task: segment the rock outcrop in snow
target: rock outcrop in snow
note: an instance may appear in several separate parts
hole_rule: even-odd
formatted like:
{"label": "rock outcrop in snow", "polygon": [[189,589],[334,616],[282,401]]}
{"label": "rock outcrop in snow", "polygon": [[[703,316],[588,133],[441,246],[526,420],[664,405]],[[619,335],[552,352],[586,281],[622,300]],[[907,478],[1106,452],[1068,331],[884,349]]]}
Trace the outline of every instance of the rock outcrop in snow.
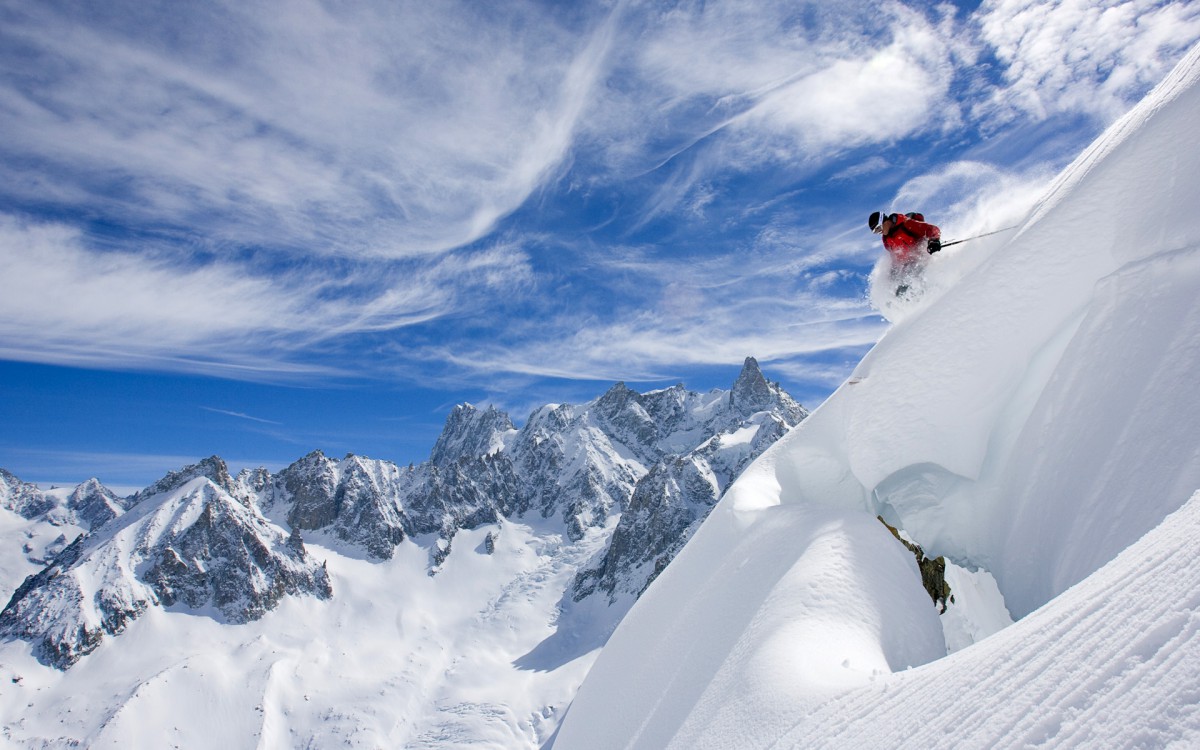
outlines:
{"label": "rock outcrop in snow", "polygon": [[431,451],[430,462],[437,466],[444,466],[463,458],[470,459],[485,457],[502,449],[506,439],[516,430],[508,414],[491,407],[482,411],[468,404],[456,405],[448,417],[444,428]]}
{"label": "rock outcrop in snow", "polygon": [[[473,528],[530,512],[561,519],[573,541],[627,508],[642,482],[650,479],[635,519],[617,530],[614,544],[640,550],[636,562],[621,553],[601,564],[600,587],[611,595],[617,587],[616,571],[631,565],[661,569],[682,543],[693,523],[706,514],[729,482],[752,460],[808,413],[777,385],[767,381],[754,358],[748,358],[732,390],[698,395],[680,385],[641,395],[619,382],[592,403],[550,405],[535,411],[522,429],[516,429],[508,415],[491,407],[483,411],[465,403],[453,409],[427,463],[405,468],[383,461],[349,455],[339,463],[317,450],[272,477],[239,480],[239,486],[257,485],[257,500],[266,510],[281,510],[289,526],[323,533],[364,550],[373,559],[387,559],[403,538],[437,534],[448,544],[458,529]],[[658,480],[683,457],[696,467],[697,478],[686,483],[687,498]],[[654,573],[636,573],[621,589],[638,594]],[[575,594],[579,599],[595,590],[583,578]],[[654,500],[657,491],[673,493],[670,500]],[[682,513],[664,511],[677,504]]]}
{"label": "rock outcrop in snow", "polygon": [[43,493],[36,485],[24,482],[6,470],[0,468],[0,506],[12,511],[25,518],[33,518],[47,512],[53,508],[55,504],[52,498]]}
{"label": "rock outcrop in snow", "polygon": [[223,462],[214,458],[177,472],[138,495],[138,503],[118,520],[80,537],[60,553],[47,568],[24,581],[0,615],[0,634],[32,641],[38,658],[63,670],[97,648],[106,636],[117,635],[151,606],[183,605],[192,609],[211,610],[233,623],[259,618],[287,595],[307,594],[326,599],[333,592],[324,566],[309,558],[298,536],[289,536],[213,479],[229,479]]}

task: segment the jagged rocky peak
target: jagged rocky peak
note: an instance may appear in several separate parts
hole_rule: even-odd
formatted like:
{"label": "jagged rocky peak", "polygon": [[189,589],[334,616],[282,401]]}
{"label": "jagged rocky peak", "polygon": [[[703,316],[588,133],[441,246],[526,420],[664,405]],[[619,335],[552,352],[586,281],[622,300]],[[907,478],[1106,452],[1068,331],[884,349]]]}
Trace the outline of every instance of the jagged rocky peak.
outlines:
{"label": "jagged rocky peak", "polygon": [[731,407],[738,413],[745,416],[774,408],[783,410],[790,421],[797,422],[807,416],[808,412],[776,383],[767,381],[755,357],[747,357],[741,371],[730,392],[729,401]]}
{"label": "jagged rocky peak", "polygon": [[671,456],[658,463],[639,481],[608,547],[595,568],[578,573],[573,588],[573,597],[578,601],[599,589],[607,592],[611,604],[621,592],[639,596],[662,571],[687,540],[691,532],[718,501],[720,490],[718,481],[704,457],[694,454],[686,457]]}
{"label": "jagged rocky peak", "polygon": [[[675,423],[680,432],[676,438],[667,427],[664,445],[670,447],[638,482],[613,534],[609,547],[590,567],[577,574],[572,594],[576,601],[600,591],[607,593],[610,604],[623,595],[637,597],[673,558],[726,489],[745,467],[808,415],[806,410],[777,384],[767,381],[755,359],[750,357],[725,401],[724,391],[715,391],[707,398],[693,398],[678,387],[641,396],[661,425]],[[721,407],[707,411],[706,404]]]}
{"label": "jagged rocky peak", "polygon": [[595,402],[595,409],[601,423],[611,431],[613,436],[623,440],[629,447],[652,446],[659,438],[659,425],[646,409],[642,395],[630,389],[622,382],[618,382]]}
{"label": "jagged rocky peak", "polygon": [[741,413],[747,415],[768,408],[774,400],[774,392],[762,372],[757,361],[754,357],[747,357],[740,373],[732,388],[730,395],[730,404]]}
{"label": "jagged rocky peak", "polygon": [[218,456],[214,455],[177,471],[170,472],[162,479],[134,495],[130,502],[131,506],[151,496],[173,491],[199,477],[205,477],[226,492],[232,495],[236,493],[235,483],[228,470],[226,463]]}
{"label": "jagged rocky peak", "polygon": [[516,429],[508,414],[490,405],[485,411],[465,402],[454,407],[447,419],[444,427],[431,452],[430,462],[436,466],[443,466],[463,458],[472,459],[492,454],[504,447],[504,438]]}
{"label": "jagged rocky peak", "polygon": [[125,512],[125,501],[106,487],[97,478],[92,478],[76,487],[67,500],[67,507],[82,525],[86,525],[91,530],[95,530]]}
{"label": "jagged rocky peak", "polygon": [[270,471],[264,467],[258,467],[254,469],[243,468],[235,478],[235,485],[238,489],[237,496],[243,499],[261,497],[269,488],[272,478]]}
{"label": "jagged rocky peak", "polygon": [[320,529],[333,523],[338,515],[338,504],[336,496],[339,480],[338,463],[328,458],[319,448],[298,460],[280,472],[277,479],[292,504],[287,517],[288,524],[292,527],[308,530]]}
{"label": "jagged rocky peak", "polygon": [[333,505],[336,515],[332,530],[339,539],[360,546],[374,559],[391,559],[395,546],[405,539],[404,518],[399,505],[401,493],[399,470],[394,464],[348,455],[341,463],[339,481],[333,497]]}
{"label": "jagged rocky peak", "polygon": [[194,610],[211,605],[233,622],[244,622],[260,618],[288,594],[308,593],[322,599],[331,596],[332,590],[327,571],[310,559],[298,535],[285,535],[252,509],[247,508],[230,495],[211,485],[201,487],[188,501],[199,506],[195,521],[185,528],[179,529],[149,550],[146,556],[150,563],[141,576],[165,607],[181,602]]}
{"label": "jagged rocky peak", "polygon": [[31,519],[48,511],[55,505],[53,499],[42,492],[36,485],[22,481],[17,477],[6,470],[0,468],[0,506],[8,509],[26,518]]}
{"label": "jagged rocky peak", "polygon": [[147,494],[137,510],[91,534],[83,535],[61,552],[45,570],[26,579],[0,615],[0,634],[32,641],[37,658],[63,670],[97,648],[106,637],[120,633],[151,606],[182,606],[202,610],[211,608],[233,623],[260,618],[286,595],[305,594],[327,599],[333,592],[325,566],[309,558],[299,538],[291,538],[260,515],[256,507],[245,505],[201,471],[190,479],[178,485],[179,473],[174,474],[174,490]]}
{"label": "jagged rocky peak", "polygon": [[668,388],[653,391],[641,395],[640,403],[659,426],[659,435],[672,433],[688,416],[688,399],[690,394],[682,382]]}

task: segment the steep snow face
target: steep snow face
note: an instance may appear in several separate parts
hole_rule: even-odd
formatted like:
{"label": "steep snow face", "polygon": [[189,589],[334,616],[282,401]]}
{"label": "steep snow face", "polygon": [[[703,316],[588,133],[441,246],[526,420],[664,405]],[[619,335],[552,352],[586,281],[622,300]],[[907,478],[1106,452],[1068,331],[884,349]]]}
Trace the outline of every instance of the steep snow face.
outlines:
{"label": "steep snow face", "polygon": [[1142,748],[1196,747],[1200,731],[1194,676],[1200,672],[1200,641],[1195,600],[1200,588],[1200,552],[1195,541],[1200,522],[1200,493],[1099,571],[1000,634],[948,658],[833,699],[799,720],[777,741],[780,748],[875,748],[898,747],[943,748],[1023,747]]}
{"label": "steep snow face", "polygon": [[[1035,653],[1075,638],[1094,640],[1098,653],[1129,656],[1124,634],[1069,611],[1085,602],[1062,594],[1115,559],[1101,578],[1159,639],[1137,657],[1158,659],[1151,682],[1126,681],[1116,702],[1130,722],[1142,712],[1196,702],[1181,673],[1191,674],[1200,587],[1188,576],[1173,601],[1156,595],[1137,554],[1121,555],[1186,501],[1200,485],[1200,407],[1193,370],[1200,357],[1200,245],[1191,234],[1200,184],[1200,149],[1195,146],[1195,125],[1200,119],[1200,46],[1147,99],[1116,124],[1066,170],[1018,232],[943,293],[925,299],[889,331],[842,388],[797,429],[781,439],[741,476],[676,560],[638,602],[604,649],[573,705],[554,747],[652,747],[819,746],[831,724],[803,720],[834,693],[858,696],[859,717],[883,689],[890,694],[868,746],[911,745],[901,715],[928,716],[929,693],[958,694],[943,688],[995,672],[995,701],[1018,700],[1018,712],[1047,719],[1040,728],[1020,720],[1036,739],[1054,736],[1072,705],[1106,705],[1104,674],[1080,687],[1086,696],[1044,692]],[[887,673],[936,659],[937,620],[914,609],[923,596],[913,565],[901,571],[869,519],[878,513],[937,555],[992,572],[1012,613],[1020,619],[1042,606],[1064,618],[1061,630],[1040,613],[1014,627],[1033,641],[1016,650],[1012,636],[983,643],[915,671],[945,680],[890,698],[891,686],[912,686],[924,679],[891,677]],[[968,745],[1022,744],[1005,723],[974,718],[993,711],[986,696],[950,725],[985,725]],[[1163,715],[1168,739],[1200,740],[1195,721]],[[892,628],[876,629],[885,615],[900,620],[906,656],[897,660]],[[1172,516],[1170,535],[1195,535],[1195,513]],[[826,591],[814,582],[852,580],[862,592]],[[836,550],[820,553],[832,525],[840,530]],[[1064,742],[1085,745],[1097,738],[1076,730]],[[1183,544],[1166,545],[1164,554],[1195,556]],[[953,732],[928,744],[961,747]],[[935,278],[946,269],[936,257],[926,271]],[[882,592],[870,583],[890,577],[895,585]],[[1016,669],[995,667],[1013,657],[1025,660]],[[1062,652],[1086,668],[1094,661]]]}

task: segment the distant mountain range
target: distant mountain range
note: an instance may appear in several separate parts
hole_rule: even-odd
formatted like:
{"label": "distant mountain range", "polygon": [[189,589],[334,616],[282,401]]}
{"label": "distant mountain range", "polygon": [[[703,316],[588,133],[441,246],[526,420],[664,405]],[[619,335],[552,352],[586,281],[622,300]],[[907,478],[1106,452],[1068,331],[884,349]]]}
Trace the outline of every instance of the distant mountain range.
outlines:
{"label": "distant mountain range", "polygon": [[[120,498],[94,478],[74,489],[44,491],[0,469],[0,505],[30,522],[22,549],[26,579],[1,581],[13,594],[0,616],[0,634],[32,642],[37,659],[62,670],[70,667],[152,607],[181,607],[231,624],[256,620],[288,596],[337,597],[326,569],[307,549],[306,540],[352,557],[384,562],[406,539],[428,550],[428,575],[435,576],[452,551],[457,532],[525,517],[559,525],[566,538],[577,541],[591,530],[613,527],[604,551],[579,567],[563,599],[578,602],[593,596],[628,605],[663,570],[734,479],[757,456],[808,415],[778,384],[767,381],[754,358],[748,358],[732,389],[699,394],[678,386],[640,394],[619,383],[589,403],[549,405],[536,410],[518,430],[505,412],[463,404],[452,410],[427,462],[408,466],[352,455],[336,460],[315,450],[274,475],[262,467],[231,476],[224,461],[215,456],[172,473],[133,496]],[[8,576],[19,578],[19,566],[5,566]]]}

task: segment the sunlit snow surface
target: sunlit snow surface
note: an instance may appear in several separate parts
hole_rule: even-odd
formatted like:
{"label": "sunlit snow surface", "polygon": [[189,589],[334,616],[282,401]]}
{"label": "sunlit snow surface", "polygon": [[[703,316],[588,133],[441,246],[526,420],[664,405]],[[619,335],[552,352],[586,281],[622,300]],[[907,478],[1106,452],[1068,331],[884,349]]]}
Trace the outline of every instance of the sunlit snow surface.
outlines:
{"label": "sunlit snow surface", "polygon": [[[428,575],[430,540],[404,541],[389,562],[369,562],[309,543],[309,555],[327,562],[336,596],[326,602],[310,597],[287,597],[261,620],[239,626],[184,609],[165,611],[153,606],[123,633],[64,673],[35,663],[23,641],[9,642],[0,654],[0,710],[5,718],[5,739],[20,746],[70,747],[70,740],[84,739],[88,747],[174,747],[200,748],[453,747],[479,743],[495,747],[537,747],[552,731],[594,657],[594,646],[612,625],[601,612],[592,620],[567,610],[602,636],[576,629],[576,638],[553,638],[561,597],[579,566],[604,546],[612,529],[594,529],[577,544],[564,538],[559,527],[506,522],[456,534],[453,551],[435,578]],[[486,553],[485,538],[495,534],[495,553]]]}
{"label": "sunlit snow surface", "polygon": [[[1200,248],[1195,231],[1200,181],[1200,47],[1159,87],[1066,169],[1019,231],[931,259],[924,296],[907,306],[872,293],[895,325],[839,391],[743,474],[682,553],[631,610],[597,660],[561,727],[554,748],[925,747],[1200,747],[1200,641],[1200,499],[1187,503],[1200,486]],[[1017,624],[945,657],[948,636],[962,637],[972,626],[961,622],[943,631],[909,557],[905,560],[875,514],[900,527],[930,553],[993,576]]]}

